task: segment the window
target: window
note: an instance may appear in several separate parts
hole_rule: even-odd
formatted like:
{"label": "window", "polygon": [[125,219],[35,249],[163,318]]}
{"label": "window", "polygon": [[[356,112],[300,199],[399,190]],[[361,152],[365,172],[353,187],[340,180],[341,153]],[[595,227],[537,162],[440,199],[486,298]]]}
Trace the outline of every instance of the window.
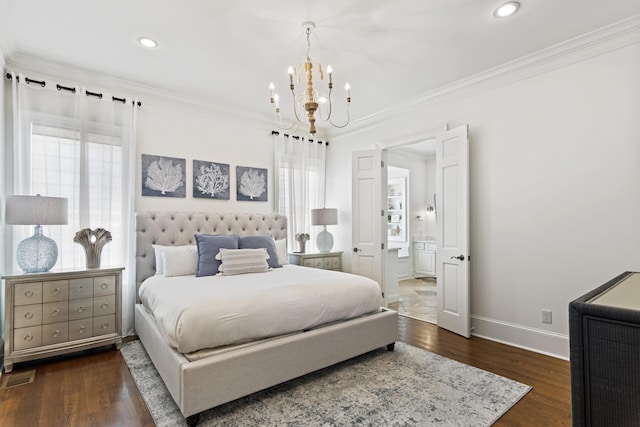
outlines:
{"label": "window", "polygon": [[[31,185],[33,194],[64,197],[69,198],[69,226],[49,226],[49,236],[58,243],[59,253],[57,267],[63,268],[86,267],[85,250],[68,237],[83,228],[104,228],[110,231],[113,236],[123,237],[122,201],[123,155],[121,139],[115,130],[104,127],[81,134],[79,129],[71,127],[73,122],[55,125],[33,121],[31,127]],[[116,254],[111,254],[107,244],[102,253],[102,263],[106,265],[115,264],[123,264],[125,260]]]}

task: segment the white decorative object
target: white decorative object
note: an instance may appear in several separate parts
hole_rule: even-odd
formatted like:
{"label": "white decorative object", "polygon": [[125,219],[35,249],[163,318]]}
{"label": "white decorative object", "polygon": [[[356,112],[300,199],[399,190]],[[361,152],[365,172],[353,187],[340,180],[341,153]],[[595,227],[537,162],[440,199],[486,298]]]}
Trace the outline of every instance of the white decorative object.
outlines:
{"label": "white decorative object", "polygon": [[58,256],[58,249],[56,243],[51,239],[42,234],[42,225],[60,225],[68,223],[68,202],[66,198],[39,196],[14,195],[7,196],[5,220],[7,224],[20,225],[35,225],[34,235],[20,242],[17,248],[16,257],[18,265],[25,273],[45,272],[50,270],[56,263]]}
{"label": "white decorative object", "polygon": [[299,253],[304,253],[306,249],[306,243],[310,238],[309,234],[307,233],[297,233],[295,236],[295,240],[298,242],[299,246]]}
{"label": "white decorative object", "polygon": [[333,208],[322,208],[320,209],[312,209],[311,213],[312,215],[312,225],[323,225],[323,230],[316,237],[316,243],[317,249],[321,252],[330,252],[333,246],[333,236],[326,229],[326,225],[334,225],[338,224],[337,219],[337,209]]}

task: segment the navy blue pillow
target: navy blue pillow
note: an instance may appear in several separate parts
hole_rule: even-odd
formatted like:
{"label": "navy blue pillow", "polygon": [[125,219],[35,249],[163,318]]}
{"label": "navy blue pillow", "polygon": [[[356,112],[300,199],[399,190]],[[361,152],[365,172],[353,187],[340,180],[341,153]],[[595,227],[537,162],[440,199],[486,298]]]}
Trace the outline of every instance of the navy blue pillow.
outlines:
{"label": "navy blue pillow", "polygon": [[238,235],[218,235],[196,234],[194,236],[196,240],[198,251],[198,260],[196,277],[208,276],[217,274],[222,261],[214,259],[221,248],[230,249],[238,249]]}
{"label": "navy blue pillow", "polygon": [[253,249],[266,248],[269,258],[267,261],[270,268],[279,268],[283,266],[279,264],[275,243],[271,235],[267,234],[263,234],[261,235],[239,236],[238,249]]}

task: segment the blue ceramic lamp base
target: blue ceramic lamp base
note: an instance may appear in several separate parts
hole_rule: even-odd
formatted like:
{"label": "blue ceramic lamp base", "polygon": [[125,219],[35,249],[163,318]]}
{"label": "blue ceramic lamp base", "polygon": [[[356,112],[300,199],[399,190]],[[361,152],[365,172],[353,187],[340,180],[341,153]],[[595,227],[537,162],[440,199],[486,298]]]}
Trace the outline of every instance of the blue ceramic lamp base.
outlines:
{"label": "blue ceramic lamp base", "polygon": [[42,234],[42,226],[36,224],[34,235],[20,242],[17,248],[16,256],[18,265],[25,273],[48,272],[55,264],[58,257],[58,249],[55,241],[47,237]]}

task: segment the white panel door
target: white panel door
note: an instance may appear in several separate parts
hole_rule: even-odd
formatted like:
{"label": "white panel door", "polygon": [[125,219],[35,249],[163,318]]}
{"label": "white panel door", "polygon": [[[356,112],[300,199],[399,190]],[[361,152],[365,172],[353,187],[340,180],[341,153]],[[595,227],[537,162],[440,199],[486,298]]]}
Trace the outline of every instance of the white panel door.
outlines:
{"label": "white panel door", "polygon": [[439,134],[436,139],[436,184],[438,213],[437,214],[438,240],[437,259],[437,320],[439,326],[466,337],[470,337],[470,330],[469,245],[469,166],[468,143],[468,124]]}
{"label": "white panel door", "polygon": [[382,202],[382,195],[386,188],[386,168],[383,163],[387,153],[382,150],[365,150],[354,152],[352,158],[352,242],[353,246],[352,259],[352,272],[375,280],[381,285],[381,291],[384,297],[384,252],[381,245],[386,243],[386,222]]}

